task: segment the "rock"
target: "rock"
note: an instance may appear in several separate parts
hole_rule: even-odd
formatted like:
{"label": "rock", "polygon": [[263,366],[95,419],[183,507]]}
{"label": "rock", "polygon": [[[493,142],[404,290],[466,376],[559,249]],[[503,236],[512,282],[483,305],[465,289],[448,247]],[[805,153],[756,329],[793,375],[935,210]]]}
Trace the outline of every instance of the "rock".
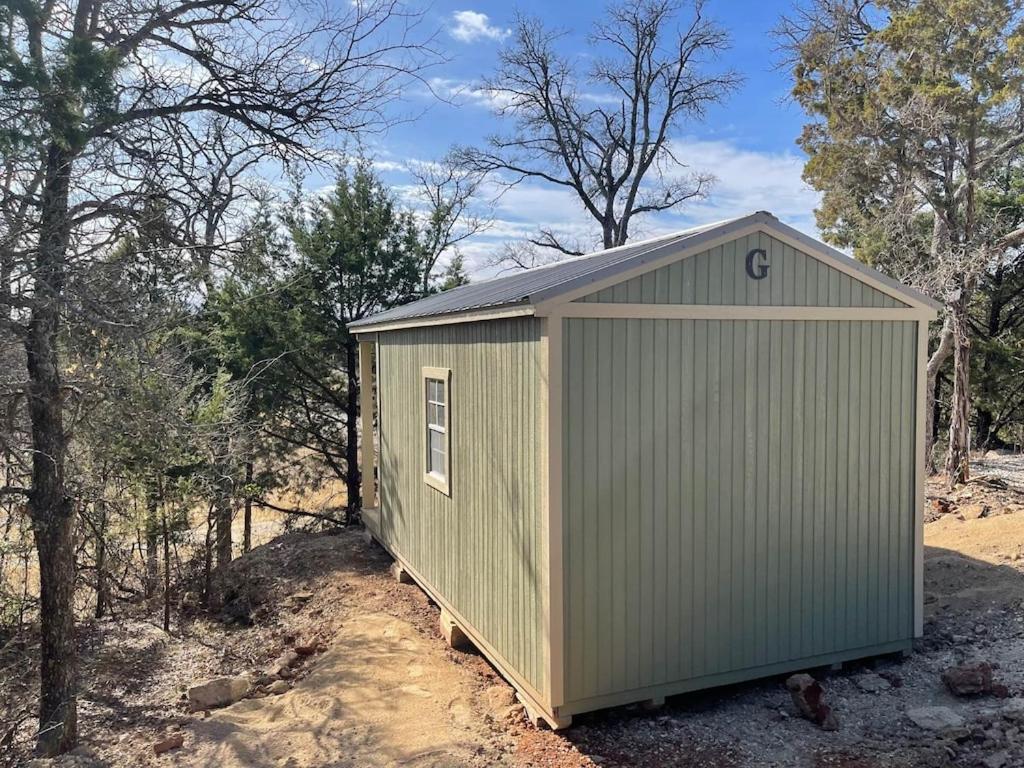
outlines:
{"label": "rock", "polygon": [[871,673],[867,673],[856,678],[855,683],[860,690],[870,693],[879,693],[883,691],[888,690],[892,687],[891,683],[883,677],[877,674]]}
{"label": "rock", "polygon": [[960,731],[964,729],[965,720],[950,708],[942,706],[926,706],[907,710],[906,715],[914,724],[923,729],[938,732],[947,732],[951,730]]}
{"label": "rock", "polygon": [[308,591],[299,591],[301,592],[296,592],[291,595],[291,600],[298,602],[305,602],[313,598],[313,593]]}
{"label": "rock", "polygon": [[153,744],[153,750],[155,755],[160,755],[172,750],[177,749],[182,747],[184,743],[184,738],[182,734],[178,733]]}
{"label": "rock", "polygon": [[986,768],[1004,768],[1007,764],[1009,757],[1007,750],[1002,750],[985,757],[982,761],[982,765]]}
{"label": "rock", "polygon": [[942,675],[942,679],[951,693],[957,696],[973,696],[991,693],[993,685],[992,668],[986,661],[975,664],[962,665],[949,668]]}
{"label": "rock", "polygon": [[267,687],[267,693],[274,695],[279,695],[288,692],[291,687],[286,680],[276,680]]}
{"label": "rock", "polygon": [[989,506],[982,504],[970,504],[959,507],[958,512],[965,520],[979,519],[985,517],[989,511]]}
{"label": "rock", "polygon": [[838,720],[832,710],[824,701],[824,689],[819,682],[806,673],[794,674],[786,680],[786,684],[795,705],[803,717],[819,725],[823,730],[833,731],[839,728]]}
{"label": "rock", "polygon": [[241,699],[249,692],[250,682],[247,677],[226,677],[212,680],[205,683],[190,687],[187,692],[188,700],[192,711],[205,710],[229,705]]}
{"label": "rock", "polygon": [[1015,697],[1007,699],[1001,710],[1001,714],[1004,719],[1017,723],[1024,723],[1024,698]]}
{"label": "rock", "polygon": [[928,500],[927,521],[932,521],[952,511],[952,505],[950,501],[943,497],[935,497]]}
{"label": "rock", "polygon": [[293,647],[296,653],[303,656],[314,655],[319,649],[319,643],[316,638],[310,637],[304,637],[296,641]]}
{"label": "rock", "polygon": [[489,710],[493,713],[504,713],[507,708],[513,706],[516,702],[515,691],[507,685],[498,684],[486,688],[485,695]]}
{"label": "rock", "polygon": [[267,671],[267,674],[272,677],[285,677],[290,676],[290,669],[300,662],[300,654],[294,650],[287,650],[273,663]]}
{"label": "rock", "polygon": [[879,673],[879,676],[886,680],[890,684],[892,688],[901,688],[903,685],[903,680],[901,675],[895,672],[887,670]]}

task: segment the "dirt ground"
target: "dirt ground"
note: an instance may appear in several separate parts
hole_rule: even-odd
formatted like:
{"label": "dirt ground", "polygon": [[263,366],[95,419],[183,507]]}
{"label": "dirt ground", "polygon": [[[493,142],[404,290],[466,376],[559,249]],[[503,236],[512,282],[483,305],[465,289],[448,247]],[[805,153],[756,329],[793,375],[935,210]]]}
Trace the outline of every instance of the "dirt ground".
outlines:
{"label": "dirt ground", "polygon": [[[838,731],[824,732],[798,715],[781,677],[672,698],[656,713],[628,706],[582,716],[566,731],[555,733],[528,725],[506,684],[480,655],[448,650],[437,632],[437,610],[418,588],[391,580],[388,555],[350,530],[336,535],[291,533],[273,540],[236,561],[225,583],[229,599],[218,621],[196,613],[166,635],[143,617],[121,616],[83,628],[81,719],[84,743],[76,754],[38,766],[273,766],[279,768],[326,766],[787,766],[793,768],[853,768],[971,766],[1010,768],[1024,766],[1024,715],[1017,715],[1024,682],[1024,458],[994,456],[978,465],[977,480],[952,496],[931,485],[925,537],[926,634],[907,658],[881,658],[831,671],[813,669],[841,723]],[[248,674],[255,683],[253,697],[211,713],[190,713],[183,694],[189,684],[216,676]],[[958,663],[988,661],[1010,696],[953,697],[941,680],[943,671]],[[21,646],[0,652],[0,699],[14,716],[19,701],[30,702],[34,685],[30,669],[19,675],[9,672],[35,655],[32,647]],[[268,671],[285,650],[297,645],[318,647],[288,672],[284,694],[267,694]],[[936,733],[911,722],[906,711],[925,706],[942,706],[963,717],[963,726]],[[26,718],[0,761],[26,763],[32,723]],[[152,743],[179,732],[185,745],[159,758],[153,754]]]}

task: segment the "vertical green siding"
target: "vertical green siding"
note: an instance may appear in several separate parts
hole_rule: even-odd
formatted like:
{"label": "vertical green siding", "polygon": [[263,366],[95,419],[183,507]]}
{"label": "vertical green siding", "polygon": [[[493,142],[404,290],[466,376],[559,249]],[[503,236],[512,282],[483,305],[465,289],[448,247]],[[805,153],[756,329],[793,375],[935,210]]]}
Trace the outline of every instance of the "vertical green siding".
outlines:
{"label": "vertical green siding", "polygon": [[565,583],[566,701],[571,702],[737,672],[750,677],[784,663],[905,642],[913,637],[914,411],[917,323],[893,321],[565,319],[563,414],[564,425],[563,484]]}
{"label": "vertical green siding", "polygon": [[[546,575],[541,527],[542,459],[542,402],[540,320],[524,318],[428,327],[382,333],[379,337],[378,377],[380,413],[381,538],[449,601],[520,675],[540,692],[547,694],[547,649],[543,635],[542,609]],[[450,368],[451,498],[424,483],[422,376],[423,366]]]}
{"label": "vertical green siding", "polygon": [[[843,307],[906,307],[904,303],[764,233],[758,233],[743,237],[580,298],[579,302],[725,305],[812,306]],[[746,254],[754,248],[765,249],[770,270],[762,280],[750,280],[745,269]]]}

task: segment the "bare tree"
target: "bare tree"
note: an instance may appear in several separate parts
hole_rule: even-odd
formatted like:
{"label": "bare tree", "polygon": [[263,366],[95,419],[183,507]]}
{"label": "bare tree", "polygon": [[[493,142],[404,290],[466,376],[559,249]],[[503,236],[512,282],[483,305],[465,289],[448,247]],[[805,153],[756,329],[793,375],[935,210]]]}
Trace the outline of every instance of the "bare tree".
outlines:
{"label": "bare tree", "polygon": [[[3,210],[14,213],[5,227],[0,256],[5,282],[3,328],[20,339],[26,352],[28,413],[31,427],[31,480],[27,495],[40,569],[41,690],[37,752],[49,756],[72,748],[77,740],[73,591],[73,504],[67,488],[65,464],[69,446],[64,410],[66,394],[59,340],[69,313],[84,310],[91,256],[137,225],[141,214],[171,203],[183,188],[167,181],[186,178],[200,150],[203,120],[222,118],[250,148],[267,148],[278,156],[315,160],[312,144],[326,135],[374,129],[385,123],[384,109],[430,52],[414,39],[419,18],[392,0],[352,3],[338,14],[314,3],[282,3],[272,0],[29,0],[0,8],[0,122],[4,127],[4,151],[17,157]],[[184,238],[188,231],[178,226],[171,234]]]}
{"label": "bare tree", "polygon": [[[512,43],[501,52],[497,73],[484,81],[483,88],[497,105],[497,113],[515,125],[511,134],[491,136],[485,148],[459,148],[455,154],[464,168],[495,174],[498,181],[509,187],[529,178],[572,191],[600,228],[603,248],[625,244],[633,217],[671,209],[706,193],[713,177],[707,172],[690,172],[671,144],[674,132],[685,120],[700,119],[709,105],[720,101],[739,84],[740,77],[730,70],[705,74],[703,66],[727,47],[728,35],[704,16],[703,2],[693,2],[689,22],[678,29],[675,23],[682,6],[674,0],[644,0],[610,6],[588,37],[595,54],[589,71],[555,51],[561,34],[546,28],[537,19],[517,18]],[[531,241],[538,246],[574,255],[580,251],[567,245],[555,231],[541,230]]]}
{"label": "bare tree", "polygon": [[426,220],[421,227],[422,273],[421,292],[426,295],[431,290],[437,264],[442,255],[457,250],[460,243],[490,227],[493,218],[487,213],[479,213],[473,203],[479,203],[480,189],[484,179],[482,174],[463,169],[455,162],[448,158],[440,163],[411,163],[408,169],[418,185],[418,195],[426,205]]}

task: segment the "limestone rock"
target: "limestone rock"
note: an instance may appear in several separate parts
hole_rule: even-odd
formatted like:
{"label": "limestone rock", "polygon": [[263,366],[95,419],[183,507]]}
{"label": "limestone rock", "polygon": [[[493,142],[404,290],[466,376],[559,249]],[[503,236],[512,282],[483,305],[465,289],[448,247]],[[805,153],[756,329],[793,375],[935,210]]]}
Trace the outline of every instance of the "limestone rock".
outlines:
{"label": "limestone rock", "polygon": [[1003,718],[1015,723],[1024,723],[1024,698],[1018,697],[1014,697],[1007,700],[1003,706],[1001,712]]}
{"label": "limestone rock", "polygon": [[286,680],[276,680],[267,687],[267,693],[274,695],[279,695],[288,692],[291,686],[289,684]]}
{"label": "limestone rock", "polygon": [[965,520],[979,519],[985,517],[989,511],[989,506],[982,504],[970,504],[959,507],[958,511]]}
{"label": "limestone rock", "polygon": [[965,725],[965,719],[948,707],[940,706],[926,706],[907,710],[906,715],[917,726],[925,730],[940,732],[963,729]]}
{"label": "limestone rock", "polygon": [[247,677],[225,677],[215,679],[189,688],[187,692],[188,701],[192,710],[196,711],[226,706],[239,701],[249,692],[250,682]]}
{"label": "limestone rock", "polygon": [[300,655],[294,650],[286,650],[271,666],[266,673],[272,677],[289,677],[291,674],[291,668],[297,665],[300,660]]}

